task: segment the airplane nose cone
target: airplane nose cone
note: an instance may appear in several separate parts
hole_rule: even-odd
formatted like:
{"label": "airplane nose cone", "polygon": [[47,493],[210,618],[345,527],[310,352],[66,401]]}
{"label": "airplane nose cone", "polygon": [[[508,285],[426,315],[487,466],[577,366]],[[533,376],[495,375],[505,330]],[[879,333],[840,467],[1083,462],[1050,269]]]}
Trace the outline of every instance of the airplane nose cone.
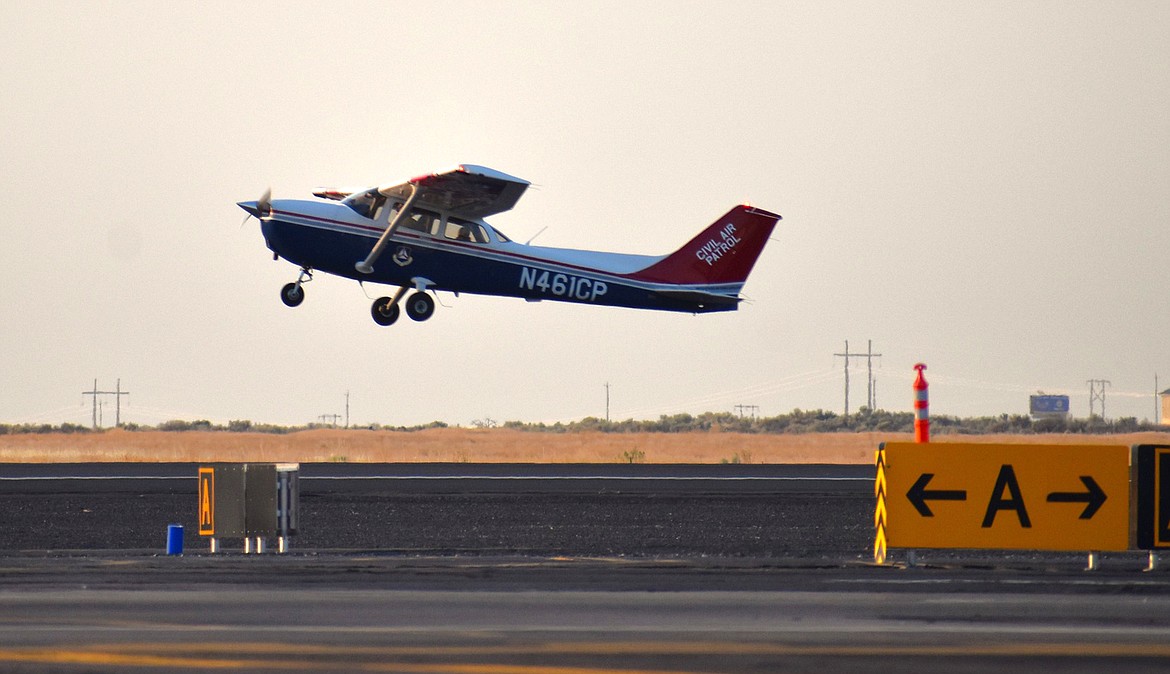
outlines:
{"label": "airplane nose cone", "polygon": [[241,201],[236,204],[251,215],[260,218],[260,209],[257,201]]}

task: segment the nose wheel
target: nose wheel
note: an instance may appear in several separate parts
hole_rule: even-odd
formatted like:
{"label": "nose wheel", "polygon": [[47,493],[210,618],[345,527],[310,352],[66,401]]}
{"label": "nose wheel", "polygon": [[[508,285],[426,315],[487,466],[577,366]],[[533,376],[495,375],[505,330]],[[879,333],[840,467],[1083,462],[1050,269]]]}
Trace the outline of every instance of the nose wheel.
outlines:
{"label": "nose wheel", "polygon": [[281,299],[286,306],[293,307],[299,306],[303,302],[305,295],[304,291],[295,283],[289,283],[282,287],[280,294]]}
{"label": "nose wheel", "polygon": [[305,295],[302,285],[312,279],[312,270],[308,268],[302,268],[297,280],[293,283],[289,283],[283,286],[280,292],[281,299],[284,304],[289,307],[297,307],[304,301]]}

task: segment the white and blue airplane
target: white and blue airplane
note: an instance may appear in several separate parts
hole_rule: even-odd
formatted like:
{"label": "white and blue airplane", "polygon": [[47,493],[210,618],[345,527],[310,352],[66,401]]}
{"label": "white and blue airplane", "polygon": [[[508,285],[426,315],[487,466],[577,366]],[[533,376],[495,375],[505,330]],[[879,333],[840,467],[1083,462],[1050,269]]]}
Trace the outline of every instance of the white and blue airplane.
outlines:
{"label": "white and blue airplane", "polygon": [[696,313],[736,310],[744,284],[780,216],[748,205],[736,206],[671,255],[649,256],[542,247],[514,242],[482,218],[511,209],[531,183],[489,168],[467,164],[391,185],[358,190],[314,190],[315,200],[272,199],[269,190],[257,201],[238,202],[240,207],[260,221],[262,234],[275,259],[283,258],[301,267],[298,279],[282,287],[281,298],[287,306],[296,307],[305,299],[304,286],[315,270],[363,282],[399,286],[395,294],[375,299],[371,311],[375,323],[392,325],[400,315],[399,303],[408,291],[415,290],[405,302],[406,315],[418,322],[429,319],[436,305],[430,293],[443,291],[612,306]]}

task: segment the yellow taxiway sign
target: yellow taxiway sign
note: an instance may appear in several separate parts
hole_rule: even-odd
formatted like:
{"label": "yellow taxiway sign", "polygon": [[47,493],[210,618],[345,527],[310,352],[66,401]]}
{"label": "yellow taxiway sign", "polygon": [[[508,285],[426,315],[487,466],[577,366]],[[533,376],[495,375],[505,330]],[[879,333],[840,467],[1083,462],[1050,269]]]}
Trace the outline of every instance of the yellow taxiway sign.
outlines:
{"label": "yellow taxiway sign", "polygon": [[875,520],[882,557],[886,548],[961,548],[1105,551],[1129,549],[1129,447],[1117,445],[1015,445],[972,443],[885,443],[878,452],[877,505]]}

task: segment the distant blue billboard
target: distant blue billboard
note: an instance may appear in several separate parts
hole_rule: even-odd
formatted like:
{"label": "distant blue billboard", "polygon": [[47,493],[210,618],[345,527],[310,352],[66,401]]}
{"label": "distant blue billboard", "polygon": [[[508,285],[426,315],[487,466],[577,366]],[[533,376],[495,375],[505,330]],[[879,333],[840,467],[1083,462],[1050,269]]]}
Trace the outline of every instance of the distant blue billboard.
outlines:
{"label": "distant blue billboard", "polygon": [[1065,395],[1034,395],[1030,397],[1030,413],[1034,416],[1061,416],[1068,415],[1070,409],[1069,396]]}

